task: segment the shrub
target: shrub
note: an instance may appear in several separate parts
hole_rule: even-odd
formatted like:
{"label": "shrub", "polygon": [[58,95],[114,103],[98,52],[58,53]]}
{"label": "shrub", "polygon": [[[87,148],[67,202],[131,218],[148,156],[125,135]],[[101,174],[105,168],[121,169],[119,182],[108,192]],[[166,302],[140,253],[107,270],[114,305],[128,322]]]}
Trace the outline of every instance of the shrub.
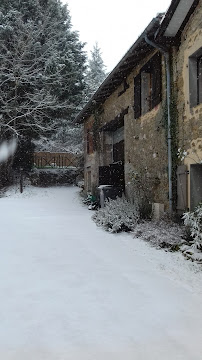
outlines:
{"label": "shrub", "polygon": [[171,251],[178,251],[180,246],[185,242],[184,238],[185,236],[184,227],[171,221],[168,217],[157,221],[151,220],[153,221],[143,221],[137,225],[134,231],[134,237],[137,237],[149,242],[154,246],[158,248],[163,248],[167,249]]}
{"label": "shrub", "polygon": [[30,172],[29,177],[31,184],[31,185],[36,186],[43,186],[41,187],[60,185],[71,184],[75,184],[76,182],[76,176],[77,178],[79,171],[75,168],[69,168],[67,169],[34,169]]}
{"label": "shrub", "polygon": [[133,230],[139,219],[139,210],[137,205],[130,203],[123,195],[122,198],[118,198],[114,200],[108,198],[105,202],[105,207],[98,210],[92,217],[98,226],[102,226],[106,230],[110,232],[115,233],[123,231],[129,231]]}
{"label": "shrub", "polygon": [[189,228],[191,236],[193,239],[193,243],[194,247],[198,248],[198,249],[202,250],[202,203],[199,203],[199,204],[195,209],[193,212],[185,212],[183,216],[184,224]]}

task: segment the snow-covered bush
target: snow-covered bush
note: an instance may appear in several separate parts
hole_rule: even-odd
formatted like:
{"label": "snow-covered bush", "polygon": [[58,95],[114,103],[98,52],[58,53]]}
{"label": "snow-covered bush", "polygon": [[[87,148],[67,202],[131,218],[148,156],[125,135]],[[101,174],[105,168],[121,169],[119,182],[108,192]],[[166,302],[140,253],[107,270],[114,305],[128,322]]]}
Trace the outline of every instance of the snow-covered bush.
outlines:
{"label": "snow-covered bush", "polygon": [[70,167],[66,169],[34,169],[30,172],[29,177],[32,186],[38,186],[45,187],[49,186],[64,185],[74,184],[76,183],[76,179],[79,174],[79,173],[78,169],[72,167],[71,169]]}
{"label": "snow-covered bush", "polygon": [[184,228],[182,225],[175,223],[168,219],[156,221],[143,221],[137,225],[134,231],[134,237],[140,238],[144,240],[149,242],[153,246],[159,248],[163,248],[167,249],[171,251],[178,251],[180,247],[185,241],[185,233]]}
{"label": "snow-covered bush", "polygon": [[189,228],[191,236],[193,239],[193,245],[194,247],[202,250],[202,203],[199,203],[199,204],[195,209],[193,212],[185,212],[183,216],[184,224]]}
{"label": "snow-covered bush", "polygon": [[133,230],[139,219],[139,211],[138,206],[127,201],[127,200],[123,195],[122,198],[117,197],[117,199],[113,200],[108,198],[105,202],[105,207],[98,210],[92,217],[98,226],[102,226],[106,230],[110,232],[115,233],[123,231],[129,231]]}

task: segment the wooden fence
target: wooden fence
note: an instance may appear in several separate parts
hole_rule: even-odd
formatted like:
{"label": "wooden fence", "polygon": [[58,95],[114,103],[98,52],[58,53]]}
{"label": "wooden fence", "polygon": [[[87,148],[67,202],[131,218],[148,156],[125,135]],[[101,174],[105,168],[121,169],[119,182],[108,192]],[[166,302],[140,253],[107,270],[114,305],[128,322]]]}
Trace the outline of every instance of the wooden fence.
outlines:
{"label": "wooden fence", "polygon": [[35,153],[34,154],[34,165],[38,168],[61,168],[74,167],[78,167],[81,161],[81,155],[74,154],[70,153],[63,153],[43,152],[37,152]]}

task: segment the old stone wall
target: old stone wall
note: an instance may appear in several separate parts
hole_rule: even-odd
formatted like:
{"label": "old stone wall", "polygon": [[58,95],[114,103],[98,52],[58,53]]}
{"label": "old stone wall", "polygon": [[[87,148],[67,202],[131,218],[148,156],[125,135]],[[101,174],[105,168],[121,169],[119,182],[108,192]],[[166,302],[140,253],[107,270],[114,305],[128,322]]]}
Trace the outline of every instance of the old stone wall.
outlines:
{"label": "old stone wall", "polygon": [[[134,198],[136,196],[136,192],[139,191],[151,202],[163,203],[167,209],[168,203],[168,190],[167,159],[167,139],[165,121],[166,123],[165,104],[165,68],[163,58],[162,60],[162,102],[149,112],[137,119],[134,119],[134,115],[133,106],[130,106],[129,112],[125,119],[125,136],[127,140],[125,144],[125,174],[126,192],[130,198]],[[134,77],[138,74],[140,67],[135,69],[134,73],[130,77],[131,86],[132,86]],[[145,64],[149,59],[149,58],[145,59]],[[130,103],[133,104],[134,100]]]}
{"label": "old stone wall", "polygon": [[125,131],[127,140],[125,150],[125,168],[126,190],[127,194],[132,198],[135,197],[135,192],[139,189],[151,202],[164,203],[167,207],[168,194],[167,156],[166,135],[164,126],[162,122],[163,116],[163,108],[160,104],[156,109],[154,109],[142,117],[136,120],[133,119],[133,112],[130,113],[125,122]]}
{"label": "old stone wall", "polygon": [[[179,156],[179,164],[186,164],[189,173],[191,164],[201,163],[202,159],[202,103],[196,106],[192,107],[190,101],[191,86],[189,78],[190,66],[190,57],[202,47],[202,1],[200,1],[195,11],[190,18],[181,36],[181,44],[173,56],[173,65],[176,84],[178,118],[178,130]],[[187,189],[188,195],[188,202],[187,207],[190,208],[190,175],[188,172],[187,177],[188,185]]]}
{"label": "old stone wall", "polygon": [[[155,49],[136,67],[122,83],[99,108],[96,115],[91,115],[85,125],[85,130],[90,127],[93,133],[97,133],[96,140],[96,145],[92,154],[85,153],[85,178],[87,183],[87,172],[91,171],[91,181],[94,188],[98,185],[98,172],[99,166],[108,165],[112,162],[112,140],[110,132],[98,130],[118,117],[124,110],[128,109],[124,116],[124,131],[125,185],[126,193],[130,199],[135,198],[138,186],[142,192],[146,194],[148,201],[164,204],[168,210],[168,171],[167,126],[166,93],[166,84],[165,65],[163,55],[161,60],[162,68],[162,101],[153,109],[137,119],[134,116],[134,79],[143,67],[156,52]],[[187,165],[187,171],[192,163],[202,163],[202,104],[191,106],[190,101],[190,85],[189,81],[190,63],[190,58],[198,49],[202,48],[202,0],[200,1],[182,33],[180,45],[171,48],[172,93],[171,100],[171,119],[173,170],[174,198],[177,187],[175,172],[177,165]],[[188,186],[188,208],[190,201],[190,178],[187,174]]]}
{"label": "old stone wall", "polygon": [[[138,175],[138,182],[141,182],[150,196],[151,201],[163,203],[168,206],[168,187],[167,164],[167,146],[165,121],[165,110],[163,105],[165,102],[165,68],[163,58],[162,61],[162,86],[163,100],[159,105],[138,119],[134,120],[134,78],[139,72],[142,67],[156,53],[155,49],[141,64],[135,68],[125,80],[127,84],[127,89],[123,93],[124,85],[124,81],[105,102],[102,106],[96,119],[99,123],[99,128],[113,120],[128,107],[128,112],[124,117],[124,131],[125,153],[125,176],[126,192],[129,198],[134,199],[137,180]],[[85,180],[87,183],[87,171],[91,170],[92,178],[91,178],[93,186],[98,185],[98,167],[104,165],[110,165],[112,157],[111,155],[112,147],[110,137],[108,132],[101,132],[99,136],[99,145],[93,154],[85,154]],[[90,127],[93,132],[93,123],[96,118],[92,115],[87,121],[85,125],[85,133]]]}

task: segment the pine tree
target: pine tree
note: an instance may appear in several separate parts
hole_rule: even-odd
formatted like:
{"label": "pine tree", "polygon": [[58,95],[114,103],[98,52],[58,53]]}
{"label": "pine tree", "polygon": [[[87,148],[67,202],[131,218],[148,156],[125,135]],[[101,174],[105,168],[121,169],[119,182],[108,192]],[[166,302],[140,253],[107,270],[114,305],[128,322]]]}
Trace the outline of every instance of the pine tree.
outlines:
{"label": "pine tree", "polygon": [[14,136],[33,138],[52,134],[54,128],[54,134],[60,133],[60,126],[66,122],[72,130],[73,128],[72,121],[75,115],[79,111],[84,87],[84,76],[86,56],[83,50],[84,44],[79,41],[78,33],[71,30],[71,19],[68,9],[57,0],[2,0],[0,7],[0,129],[0,139],[7,139]]}
{"label": "pine tree", "polygon": [[91,57],[89,60],[88,64],[88,68],[86,76],[86,82],[87,84],[86,95],[88,101],[93,95],[101,84],[105,79],[107,75],[106,71],[106,67],[103,61],[102,56],[101,50],[98,46],[98,43],[96,42],[91,53]]}

